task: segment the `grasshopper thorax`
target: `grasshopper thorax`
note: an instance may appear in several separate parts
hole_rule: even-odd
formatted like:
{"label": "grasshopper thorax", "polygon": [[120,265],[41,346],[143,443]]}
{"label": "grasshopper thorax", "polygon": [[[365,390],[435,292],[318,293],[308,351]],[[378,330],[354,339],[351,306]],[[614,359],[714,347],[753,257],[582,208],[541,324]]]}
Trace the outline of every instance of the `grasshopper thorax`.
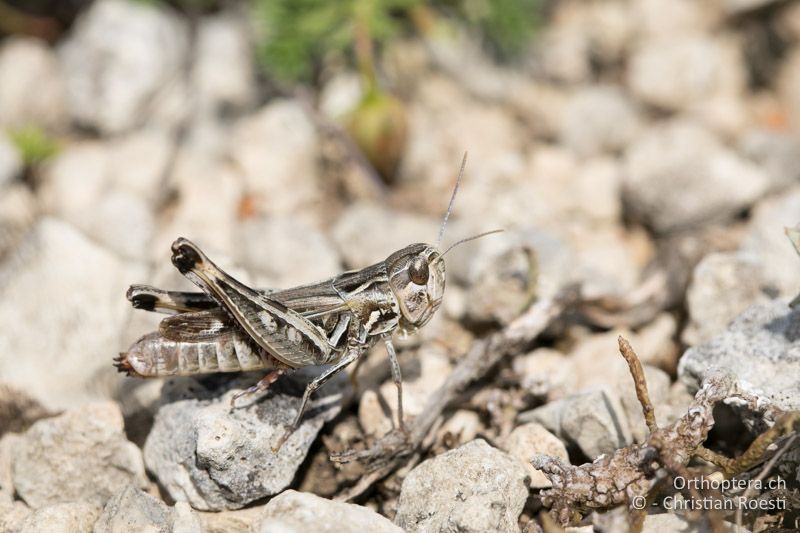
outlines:
{"label": "grasshopper thorax", "polygon": [[397,300],[400,311],[399,328],[406,333],[412,333],[427,323],[441,304],[445,286],[445,264],[442,256],[436,247],[422,243],[416,243],[408,246],[390,255],[386,261],[388,281],[393,294]]}

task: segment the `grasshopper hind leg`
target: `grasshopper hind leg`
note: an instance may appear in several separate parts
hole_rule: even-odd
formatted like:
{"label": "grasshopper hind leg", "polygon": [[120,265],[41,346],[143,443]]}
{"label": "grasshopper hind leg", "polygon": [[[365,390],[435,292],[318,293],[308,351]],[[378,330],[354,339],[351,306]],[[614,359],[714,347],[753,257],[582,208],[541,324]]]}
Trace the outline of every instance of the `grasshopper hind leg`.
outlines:
{"label": "grasshopper hind leg", "polygon": [[237,400],[242,397],[254,395],[265,391],[281,376],[285,373],[287,369],[276,369],[271,371],[254,385],[233,395],[230,404],[231,409],[235,409]]}

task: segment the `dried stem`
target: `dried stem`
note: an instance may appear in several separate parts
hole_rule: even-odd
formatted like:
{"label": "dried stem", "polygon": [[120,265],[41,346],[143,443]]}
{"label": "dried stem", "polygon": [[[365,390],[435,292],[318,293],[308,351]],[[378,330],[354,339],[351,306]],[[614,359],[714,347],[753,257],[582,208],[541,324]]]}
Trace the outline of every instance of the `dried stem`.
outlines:
{"label": "dried stem", "polygon": [[625,359],[629,367],[634,383],[637,397],[642,407],[646,424],[650,433],[655,432],[658,428],[656,421],[654,408],[650,399],[643,368],[638,357],[631,346],[628,340],[621,336],[618,336],[619,351]]}

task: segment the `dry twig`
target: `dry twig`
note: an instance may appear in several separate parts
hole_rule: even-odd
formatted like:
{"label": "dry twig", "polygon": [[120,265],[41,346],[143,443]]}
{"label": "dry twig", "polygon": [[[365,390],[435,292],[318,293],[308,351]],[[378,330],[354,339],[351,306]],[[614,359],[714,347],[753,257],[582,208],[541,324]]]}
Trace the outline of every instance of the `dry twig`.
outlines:
{"label": "dry twig", "polygon": [[656,487],[662,481],[676,475],[684,476],[688,479],[694,477],[686,466],[694,456],[709,459],[724,467],[728,473],[740,472],[751,467],[760,460],[769,445],[788,432],[795,431],[800,422],[800,413],[791,413],[781,417],[771,429],[760,435],[746,452],[736,459],[728,459],[702,447],[714,423],[713,408],[717,403],[733,398],[751,403],[754,399],[738,390],[732,376],[718,376],[708,379],[696,395],[686,414],[666,428],[657,428],[643,373],[637,356],[626,340],[620,337],[620,351],[628,362],[637,392],[650,432],[644,443],[619,449],[610,456],[601,456],[592,463],[574,467],[550,456],[534,456],[531,461],[534,467],[541,470],[549,477],[553,487],[541,493],[542,503],[549,508],[560,523],[564,525],[578,522],[587,511],[605,509],[624,504],[630,505],[632,524],[641,527],[643,501],[649,503]]}

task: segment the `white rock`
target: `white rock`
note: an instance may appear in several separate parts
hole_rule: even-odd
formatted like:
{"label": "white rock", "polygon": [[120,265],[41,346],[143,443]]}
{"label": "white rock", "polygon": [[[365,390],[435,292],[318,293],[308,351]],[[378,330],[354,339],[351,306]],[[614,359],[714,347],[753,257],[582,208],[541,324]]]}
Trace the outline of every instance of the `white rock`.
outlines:
{"label": "white rock", "polygon": [[51,218],[46,218],[37,223],[13,257],[0,266],[0,373],[8,383],[17,385],[50,409],[64,409],[110,393],[105,388],[114,374],[110,359],[119,349],[119,335],[130,306],[123,296],[132,280],[144,278],[144,269],[138,264],[122,260],[93,243],[68,224]]}
{"label": "white rock", "polygon": [[702,2],[697,2],[693,0],[673,0],[666,3],[660,0],[635,0],[629,8],[628,16],[637,21],[637,30],[643,37],[664,38],[709,33],[715,30],[720,21],[721,14],[716,3]]}
{"label": "white rock", "polygon": [[261,202],[260,206],[266,214],[281,215],[292,214],[306,220],[315,221],[319,219],[319,209],[324,201],[319,182],[317,163],[318,147],[318,134],[311,118],[299,102],[287,99],[278,99],[271,102],[261,110],[245,119],[237,126],[230,141],[232,158],[241,169],[247,191]]}
{"label": "white rock", "polygon": [[0,190],[10,185],[12,181],[19,176],[23,169],[23,163],[21,155],[11,140],[4,132],[0,131]]}
{"label": "white rock", "polygon": [[237,229],[240,243],[237,248],[241,263],[266,287],[285,288],[306,284],[334,276],[342,271],[341,263],[337,252],[325,235],[314,226],[292,217],[280,217],[260,216],[247,219],[239,224]]}
{"label": "white rock", "polygon": [[515,375],[519,376],[520,382],[524,389],[535,396],[552,400],[562,398],[566,396],[575,389],[576,381],[576,373],[571,359],[564,354],[556,350],[548,348],[539,348],[527,354],[516,356],[513,361],[513,368]]}
{"label": "white rock", "polygon": [[33,512],[21,501],[5,502],[0,501],[0,531],[9,532],[19,532],[26,518]]}
{"label": "white rock", "polygon": [[560,25],[548,26],[537,48],[540,55],[538,59],[539,68],[544,76],[555,81],[569,83],[577,83],[587,80],[591,72],[590,57],[590,44],[589,36],[578,23],[568,25]]}
{"label": "white rock", "polygon": [[76,21],[71,34],[61,46],[60,53],[62,67],[65,74],[68,110],[73,119],[80,124],[97,129],[104,133],[120,133],[137,127],[146,122],[160,122],[162,118],[174,126],[174,117],[168,107],[174,104],[170,99],[176,97],[175,91],[185,64],[188,46],[188,31],[185,23],[165,8],[124,0],[104,0],[96,3]]}
{"label": "white rock", "polygon": [[81,501],[74,501],[49,505],[36,510],[25,518],[18,533],[37,533],[41,532],[64,533],[90,533],[101,511],[101,506],[93,502]]}
{"label": "white rock", "polygon": [[531,465],[530,458],[535,455],[546,455],[558,458],[568,465],[569,459],[568,454],[563,442],[556,437],[540,424],[534,423],[528,423],[516,427],[504,440],[503,449],[522,462],[528,472],[530,479],[529,488],[534,489],[550,488],[552,484],[545,474]]}
{"label": "white rock", "polygon": [[434,219],[412,214],[390,210],[376,204],[361,202],[352,205],[345,211],[333,227],[331,236],[341,253],[346,265],[351,268],[362,268],[385,259],[394,252],[414,243],[435,241],[438,225]]}
{"label": "white rock", "polygon": [[201,18],[197,31],[192,77],[192,84],[201,110],[216,112],[244,108],[254,103],[256,93],[254,65],[254,54],[252,48],[252,38],[245,20],[226,15]]}
{"label": "white rock", "polygon": [[442,435],[449,433],[452,437],[456,437],[459,444],[463,444],[474,440],[483,428],[480,417],[476,412],[463,409],[459,409],[450,416],[440,429],[439,433]]}
{"label": "white rock", "polygon": [[37,508],[58,503],[85,500],[101,506],[120,489],[130,484],[145,488],[148,484],[140,450],[125,438],[122,416],[116,404],[112,402],[85,405],[57,417],[38,421],[26,432],[14,448],[12,462],[14,488],[18,494],[30,507]]}
{"label": "white rock", "polygon": [[477,532],[491,531],[504,532],[518,532],[518,519],[528,495],[526,469],[515,458],[490,446],[484,440],[478,439],[467,444],[421,463],[408,474],[403,482],[399,499],[395,523],[408,532],[446,531]]}
{"label": "white rock", "polygon": [[[49,214],[65,219],[108,248],[128,259],[136,260],[145,255],[155,226],[153,208],[146,196],[140,196],[138,191],[132,192],[116,186],[113,176],[119,168],[128,168],[135,163],[113,156],[114,152],[102,143],[88,142],[71,147],[55,158],[46,170],[41,188],[42,203],[45,211]],[[145,167],[143,178],[148,179]],[[127,185],[125,189],[133,189]]]}
{"label": "white rock", "polygon": [[733,251],[706,255],[695,268],[686,295],[686,302],[690,321],[682,334],[682,341],[690,346],[706,342],[725,329],[732,320],[749,306],[756,303],[764,303],[770,299],[764,292],[766,283],[762,276],[763,264],[757,257]]}
{"label": "white rock", "polygon": [[269,501],[263,508],[263,517],[258,523],[254,524],[253,531],[263,533],[303,533],[309,531],[324,533],[362,533],[366,532],[387,533],[402,533],[402,529],[393,524],[386,518],[363,506],[330,500],[308,493],[287,490]]}
{"label": "white rock", "polygon": [[560,136],[563,143],[581,157],[600,154],[604,152],[614,152],[624,148],[636,135],[640,126],[640,120],[630,98],[614,86],[607,85],[603,86],[587,86],[576,91],[567,102],[562,119]]}
{"label": "white rock", "polygon": [[363,89],[361,79],[356,73],[348,72],[349,73],[337,74],[326,83],[320,92],[318,105],[320,112],[330,119],[337,120],[342,118],[354,110],[360,101],[363,95]]}
{"label": "white rock", "polygon": [[65,112],[64,101],[64,83],[58,63],[50,47],[44,42],[37,39],[24,37],[11,37],[5,39],[0,50],[0,125],[3,129],[21,127],[33,124],[49,129],[57,130],[64,127]]}
{"label": "white rock", "polygon": [[108,154],[107,173],[109,182],[120,189],[135,195],[154,206],[164,200],[165,189],[164,185],[168,164],[173,151],[174,138],[164,129],[147,128],[113,140]]}
{"label": "white rock", "polygon": [[645,41],[637,47],[630,61],[628,72],[628,85],[633,95],[648,104],[669,110],[677,110],[689,108],[720,93],[737,94],[742,92],[746,77],[739,49],[733,42],[701,36],[685,36],[679,39],[671,37]]}
{"label": "white rock", "polygon": [[731,216],[753,203],[769,189],[769,179],[765,172],[720,144],[712,134],[694,123],[676,120],[650,130],[627,151],[624,187],[628,206],[632,214],[647,223],[658,232],[665,232]]}

